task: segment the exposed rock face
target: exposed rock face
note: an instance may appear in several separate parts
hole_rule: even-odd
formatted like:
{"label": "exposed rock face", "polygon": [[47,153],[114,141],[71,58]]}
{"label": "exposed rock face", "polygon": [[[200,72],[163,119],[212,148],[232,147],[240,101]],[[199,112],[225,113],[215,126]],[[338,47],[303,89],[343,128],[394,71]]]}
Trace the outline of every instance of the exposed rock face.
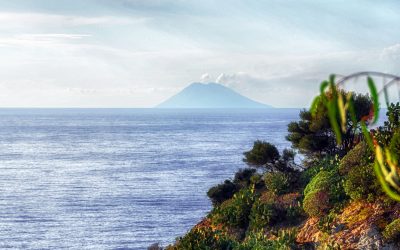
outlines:
{"label": "exposed rock face", "polygon": [[296,241],[303,244],[306,243],[315,242],[319,242],[320,238],[323,233],[317,227],[319,220],[318,218],[309,218],[300,229],[298,233]]}
{"label": "exposed rock face", "polygon": [[381,232],[383,228],[388,222],[385,213],[388,212],[388,208],[384,208],[382,204],[378,202],[374,203],[354,202],[343,210],[343,212],[337,216],[335,221],[331,224],[331,231],[329,234],[321,232],[318,227],[319,218],[309,218],[300,229],[296,239],[300,243],[308,243],[313,242],[322,245],[328,243],[333,243],[338,245],[342,249],[385,250],[400,249],[400,247],[392,243],[385,242],[382,236]]}

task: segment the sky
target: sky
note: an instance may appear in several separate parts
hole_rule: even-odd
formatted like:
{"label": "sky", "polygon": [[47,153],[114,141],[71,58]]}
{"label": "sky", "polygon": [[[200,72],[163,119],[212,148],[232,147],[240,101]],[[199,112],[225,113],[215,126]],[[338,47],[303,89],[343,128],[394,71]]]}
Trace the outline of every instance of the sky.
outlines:
{"label": "sky", "polygon": [[379,1],[371,0],[355,1],[245,0],[213,1],[207,0],[25,0],[0,0],[0,107],[152,107],[178,92],[192,82],[218,82],[252,99],[278,107],[307,107],[318,90],[319,83],[333,73],[343,75],[366,70],[380,71],[400,75],[400,1]]}

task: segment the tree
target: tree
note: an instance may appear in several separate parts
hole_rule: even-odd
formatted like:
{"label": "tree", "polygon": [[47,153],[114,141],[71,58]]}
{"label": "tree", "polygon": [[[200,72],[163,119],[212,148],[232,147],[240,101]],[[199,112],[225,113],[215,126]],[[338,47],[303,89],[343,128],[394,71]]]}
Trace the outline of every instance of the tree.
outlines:
{"label": "tree", "polygon": [[265,165],[265,164],[274,162],[279,159],[280,155],[278,150],[274,145],[264,141],[257,140],[256,142],[255,140],[253,147],[250,151],[244,152],[244,157],[243,161],[250,165],[260,166]]}
{"label": "tree", "polygon": [[[368,95],[357,94],[359,95],[353,95],[353,102],[356,124],[350,119],[346,119],[345,131],[342,131],[342,141],[340,145],[337,146],[335,134],[329,121],[327,106],[323,102],[323,98],[319,98],[316,105],[315,113],[313,114],[308,110],[302,110],[300,113],[300,121],[289,123],[288,128],[289,135],[285,138],[292,143],[292,147],[299,150],[302,153],[312,158],[312,156],[331,155],[338,154],[343,155],[352,148],[359,142],[361,131],[359,122],[370,114],[372,102]],[[345,101],[347,93],[342,91],[338,93],[342,96]],[[350,113],[348,112],[346,117],[350,117]]]}
{"label": "tree", "polygon": [[231,180],[225,180],[224,184],[220,184],[209,189],[207,193],[207,195],[210,199],[214,206],[218,205],[227,200],[233,197],[234,193],[238,191],[238,186],[230,181]]}

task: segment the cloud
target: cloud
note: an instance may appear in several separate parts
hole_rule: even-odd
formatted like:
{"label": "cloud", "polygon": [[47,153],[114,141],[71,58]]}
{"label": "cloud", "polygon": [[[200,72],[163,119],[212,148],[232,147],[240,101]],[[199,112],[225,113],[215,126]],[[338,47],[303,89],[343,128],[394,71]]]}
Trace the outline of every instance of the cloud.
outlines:
{"label": "cloud", "polygon": [[150,18],[138,17],[114,16],[87,16],[65,15],[51,14],[36,12],[0,12],[0,29],[5,29],[19,27],[29,27],[33,26],[50,27],[58,26],[67,27],[95,25],[103,24],[112,25],[131,24],[144,22]]}
{"label": "cloud", "polygon": [[8,37],[0,37],[0,47],[15,47],[20,49],[22,47],[27,47],[36,48],[40,47],[50,49],[54,46],[58,47],[63,45],[65,46],[69,43],[78,41],[92,36],[89,34],[71,34],[53,33],[55,34],[47,33],[42,34],[23,34],[15,35]]}
{"label": "cloud", "polygon": [[380,58],[383,60],[387,59],[392,60],[396,60],[400,59],[400,43],[384,48],[381,53]]}
{"label": "cloud", "polygon": [[210,82],[211,77],[210,76],[208,73],[203,73],[205,74],[201,75],[201,79],[200,77],[201,82],[205,83]]}

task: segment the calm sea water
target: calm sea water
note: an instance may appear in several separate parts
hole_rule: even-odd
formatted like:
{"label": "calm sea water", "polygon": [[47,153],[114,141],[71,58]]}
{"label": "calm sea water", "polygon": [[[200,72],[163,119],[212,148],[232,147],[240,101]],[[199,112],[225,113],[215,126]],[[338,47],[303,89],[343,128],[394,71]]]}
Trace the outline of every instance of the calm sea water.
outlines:
{"label": "calm sea water", "polygon": [[246,166],[242,161],[242,152],[248,150],[256,139],[267,140],[277,145],[279,149],[290,146],[284,139],[288,122],[298,119],[298,109],[248,110],[167,110],[145,109],[0,109],[0,248],[49,249],[144,249],[152,243],[160,242],[164,245],[173,242],[176,237],[182,235],[200,220],[212,208],[205,192],[212,186],[232,177],[236,170]]}

